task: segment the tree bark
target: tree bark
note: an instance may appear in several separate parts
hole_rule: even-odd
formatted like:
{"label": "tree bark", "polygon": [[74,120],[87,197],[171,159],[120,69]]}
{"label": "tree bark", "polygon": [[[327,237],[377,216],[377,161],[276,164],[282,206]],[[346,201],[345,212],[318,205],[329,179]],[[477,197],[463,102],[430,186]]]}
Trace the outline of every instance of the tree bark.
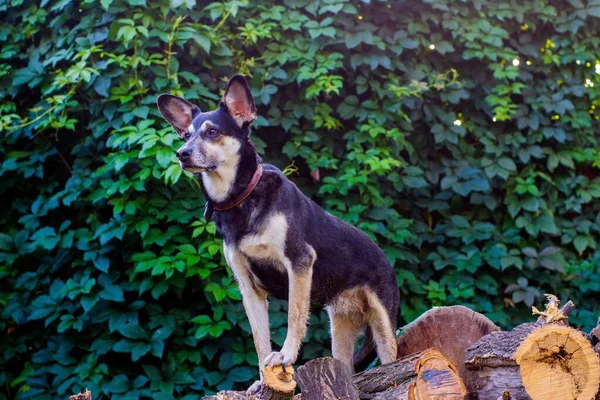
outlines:
{"label": "tree bark", "polygon": [[354,383],[361,393],[359,398],[380,400],[389,399],[427,399],[438,398],[448,400],[455,400],[464,399],[466,395],[466,388],[458,374],[456,366],[436,350],[426,350],[358,374],[354,376]]}
{"label": "tree bark", "polygon": [[302,391],[301,400],[359,400],[359,395],[358,390],[352,381],[352,377],[347,366],[338,360],[328,357],[326,358],[318,358],[307,363],[298,369],[295,378]]}
{"label": "tree bark", "polygon": [[597,349],[598,348],[600,351],[600,318],[598,318],[598,322],[596,327],[592,329],[593,330],[589,333],[590,339]]}
{"label": "tree bark", "polygon": [[513,400],[529,399],[520,376],[520,369],[513,357],[518,347],[531,331],[544,325],[540,322],[522,324],[511,331],[493,332],[483,337],[467,349],[465,353],[465,366],[467,370],[467,388],[471,397],[481,400],[497,400],[507,390]]}

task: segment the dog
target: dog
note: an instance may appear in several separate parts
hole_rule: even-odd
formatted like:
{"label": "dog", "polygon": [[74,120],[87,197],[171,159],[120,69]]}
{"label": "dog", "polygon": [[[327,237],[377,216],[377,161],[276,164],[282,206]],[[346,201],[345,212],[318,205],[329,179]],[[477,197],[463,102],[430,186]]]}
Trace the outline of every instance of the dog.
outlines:
{"label": "dog", "polygon": [[[226,260],[238,284],[251,328],[260,368],[277,365],[285,366],[296,362],[301,345],[306,333],[311,303],[326,307],[330,321],[333,357],[343,362],[352,373],[363,369],[375,359],[375,350],[382,364],[396,360],[397,352],[395,332],[399,303],[399,290],[393,268],[382,250],[363,232],[328,213],[307,197],[275,166],[263,163],[250,138],[250,125],[257,117],[256,106],[244,76],[237,75],[230,78],[217,110],[203,112],[195,105],[177,96],[166,94],[160,95],[157,100],[158,109],[185,142],[176,154],[183,169],[201,176],[201,183],[206,199],[205,218],[213,217],[218,231],[223,237],[223,249]],[[268,294],[288,301],[288,328],[286,338],[280,351],[272,352],[269,327],[267,298]],[[365,337],[356,355],[354,349],[358,336],[364,332]],[[259,381],[248,390],[260,388]]]}

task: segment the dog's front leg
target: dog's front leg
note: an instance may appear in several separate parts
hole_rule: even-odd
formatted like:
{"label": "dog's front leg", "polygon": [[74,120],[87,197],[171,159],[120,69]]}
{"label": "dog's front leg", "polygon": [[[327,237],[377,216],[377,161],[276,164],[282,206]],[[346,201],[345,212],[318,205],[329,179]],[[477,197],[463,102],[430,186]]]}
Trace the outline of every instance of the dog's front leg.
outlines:
{"label": "dog's front leg", "polygon": [[260,368],[264,367],[264,361],[271,351],[270,335],[268,311],[267,293],[256,286],[252,281],[250,277],[250,266],[245,256],[231,247],[224,244],[224,251],[226,259],[233,272],[239,287],[242,297],[244,308],[249,320]]}
{"label": "dog's front leg", "polygon": [[288,313],[288,330],[284,344],[280,352],[272,352],[265,360],[265,365],[281,365],[285,366],[296,362],[301,345],[306,333],[310,307],[310,297],[312,281],[313,265],[315,257],[313,250],[311,253],[310,260],[300,265],[296,268],[287,267],[289,286]]}
{"label": "dog's front leg", "polygon": [[257,393],[260,389],[263,378],[262,374],[262,370],[265,364],[264,361],[271,351],[270,334],[268,312],[268,305],[266,292],[257,291],[252,287],[248,288],[246,283],[240,283],[246,279],[242,279],[238,278],[238,281],[245,311],[248,317],[257,354],[259,365],[260,380],[255,382],[248,388],[247,393],[252,394]]}

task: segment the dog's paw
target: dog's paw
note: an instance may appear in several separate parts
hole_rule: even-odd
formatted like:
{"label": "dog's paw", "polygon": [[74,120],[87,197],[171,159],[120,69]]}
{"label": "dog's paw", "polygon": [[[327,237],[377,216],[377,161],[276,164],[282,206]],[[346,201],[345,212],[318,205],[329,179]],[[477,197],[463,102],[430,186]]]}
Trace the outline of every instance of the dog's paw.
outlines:
{"label": "dog's paw", "polygon": [[285,366],[293,364],[297,360],[294,356],[287,353],[283,351],[279,352],[273,352],[268,355],[265,359],[263,363],[266,366],[270,366],[272,367],[277,365],[281,365],[285,370]]}
{"label": "dog's paw", "polygon": [[256,380],[246,391],[246,394],[249,395],[254,395],[258,393],[261,389],[261,382],[260,380]]}

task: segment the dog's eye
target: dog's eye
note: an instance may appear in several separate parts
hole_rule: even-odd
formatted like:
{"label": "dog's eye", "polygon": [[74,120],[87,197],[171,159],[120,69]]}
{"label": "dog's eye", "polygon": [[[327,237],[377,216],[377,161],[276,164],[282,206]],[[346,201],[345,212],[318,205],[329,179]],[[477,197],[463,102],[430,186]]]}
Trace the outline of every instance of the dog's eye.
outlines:
{"label": "dog's eye", "polygon": [[220,135],[220,132],[213,128],[212,128],[207,131],[207,136],[212,137],[216,137]]}
{"label": "dog's eye", "polygon": [[191,137],[191,133],[189,132],[185,132],[183,136],[184,141],[185,140],[187,140]]}

